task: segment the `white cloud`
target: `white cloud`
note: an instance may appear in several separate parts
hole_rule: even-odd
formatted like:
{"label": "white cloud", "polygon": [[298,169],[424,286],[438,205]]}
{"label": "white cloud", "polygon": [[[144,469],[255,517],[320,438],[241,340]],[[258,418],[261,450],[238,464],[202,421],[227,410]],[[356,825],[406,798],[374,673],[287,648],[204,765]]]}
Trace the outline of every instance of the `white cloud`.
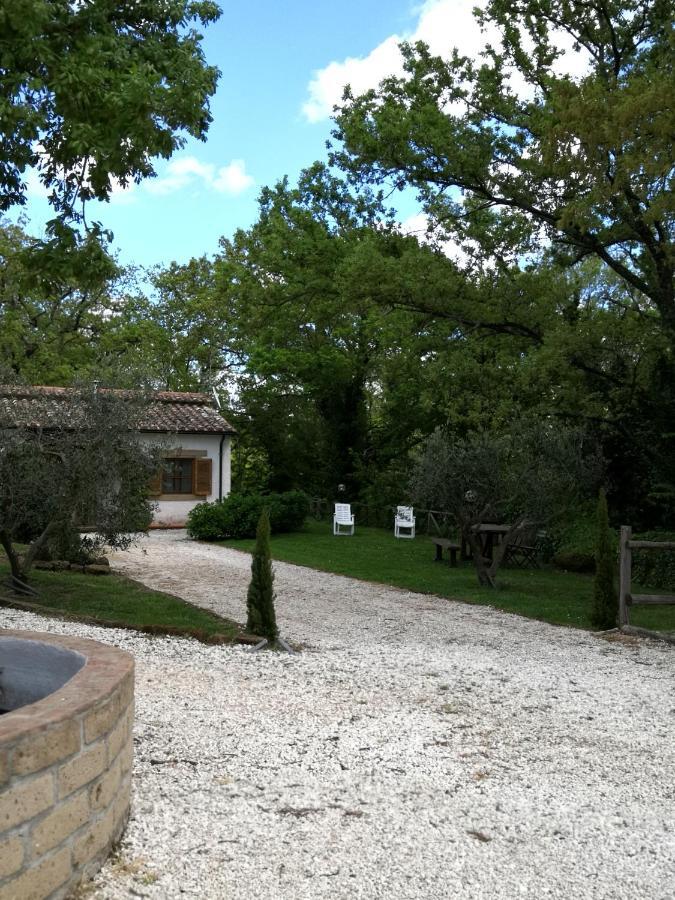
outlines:
{"label": "white cloud", "polygon": [[136,184],[130,180],[125,187],[122,185],[118,178],[112,177],[110,181],[110,187],[109,202],[114,205],[127,205],[136,201]]}
{"label": "white cloud", "polygon": [[234,159],[229,165],[216,169],[213,164],[201,162],[194,156],[185,156],[174,159],[169,162],[163,175],[158,178],[144,182],[144,189],[155,195],[168,195],[189,186],[201,184],[211,190],[232,195],[240,194],[255,183],[253,177],[246,173],[244,160]]}
{"label": "white cloud", "polygon": [[[309,96],[301,110],[308,121],[316,122],[329,118],[334,106],[340,103],[345,85],[349,83],[355,96],[377,86],[384,77],[403,74],[403,63],[398,44],[404,40],[411,42],[424,41],[433,53],[448,59],[454,46],[462,55],[477,58],[488,43],[499,45],[499,33],[493,25],[482,32],[472,10],[479,4],[474,0],[426,0],[420,8],[417,22],[413,31],[388,37],[366,56],[357,58],[350,57],[341,62],[334,61],[314,73],[307,88]],[[570,35],[560,33],[557,44],[566,51],[556,64],[556,71],[574,76],[582,73],[587,66],[586,54],[573,51]],[[513,88],[524,94],[526,87],[516,73],[512,79]]]}
{"label": "white cloud", "polygon": [[344,86],[350,84],[354,94],[360,94],[375,86],[388,74],[403,74],[402,58],[398,46],[403,38],[393,34],[379,45],[365,58],[348,58],[342,62],[332,62],[326,67],[316,72],[308,87],[309,97],[301,109],[309,122],[317,122],[327,118],[331,115],[334,106],[341,100]]}
{"label": "white cloud", "polygon": [[239,159],[235,159],[227,166],[220,168],[213,182],[213,187],[220,192],[232,194],[237,194],[241,193],[250,187],[255,183],[253,177],[245,172],[245,164],[243,160]]}
{"label": "white cloud", "polygon": [[[236,195],[241,194],[255,184],[254,178],[246,172],[245,162],[241,159],[234,159],[227,165],[217,169],[213,164],[203,162],[193,156],[182,156],[170,160],[162,175],[156,178],[143,181],[140,186],[145,191],[156,196],[165,196],[191,186],[200,186],[221,194]],[[117,178],[111,177],[109,200],[113,205],[124,205],[132,203],[137,199],[139,186],[130,180],[124,187]],[[32,169],[27,172],[26,183],[27,194],[33,198],[49,196],[49,192],[42,183],[36,169]]]}

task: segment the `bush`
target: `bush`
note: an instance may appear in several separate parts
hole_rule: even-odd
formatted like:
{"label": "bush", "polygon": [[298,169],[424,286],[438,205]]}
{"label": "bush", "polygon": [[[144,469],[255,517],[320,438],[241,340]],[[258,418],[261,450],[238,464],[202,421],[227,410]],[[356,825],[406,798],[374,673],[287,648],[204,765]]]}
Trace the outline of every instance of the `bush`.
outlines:
{"label": "bush", "polygon": [[228,538],[238,539],[255,537],[258,522],[263,509],[268,508],[272,532],[279,533],[301,529],[309,510],[309,498],[301,491],[292,491],[281,494],[240,494],[232,493],[222,500],[211,503],[202,503],[193,508],[188,515],[187,529],[190,536],[200,540],[213,541]]}
{"label": "bush", "polygon": [[[555,536],[556,550],[552,558],[553,564],[558,568],[574,572],[584,572],[591,573],[595,572],[595,557],[597,537],[597,523],[596,512],[593,508],[584,506],[579,511],[572,522],[560,529],[559,533]],[[616,553],[618,549],[618,538],[616,532],[610,528],[610,539],[612,552]]]}
{"label": "bush", "polygon": [[309,497],[303,491],[290,491],[279,494],[273,494],[262,498],[269,510],[272,533],[292,532],[301,529],[309,513],[310,503]]}
{"label": "bush", "polygon": [[[647,550],[634,550],[632,556],[632,581],[648,587],[666,592],[675,592],[675,551],[651,549]],[[635,539],[657,541],[675,541],[675,532],[651,531],[632,536]]]}
{"label": "bush", "polygon": [[559,551],[553,557],[553,562],[556,568],[566,571],[578,573],[591,573],[595,571],[595,563],[593,555],[581,552],[565,552]]}

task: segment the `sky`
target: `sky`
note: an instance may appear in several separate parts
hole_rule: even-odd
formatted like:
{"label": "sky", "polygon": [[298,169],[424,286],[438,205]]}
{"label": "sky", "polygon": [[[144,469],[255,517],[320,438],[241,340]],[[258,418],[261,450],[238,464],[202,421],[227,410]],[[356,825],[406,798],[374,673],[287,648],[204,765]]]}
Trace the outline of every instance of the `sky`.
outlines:
{"label": "sky", "polygon": [[[207,61],[221,70],[217,91],[211,102],[212,122],[206,143],[192,139],[168,161],[156,162],[157,177],[123,191],[117,189],[108,204],[89,204],[88,220],[97,220],[114,233],[113,247],[122,263],[148,266],[187,262],[191,257],[216,254],[220,236],[231,236],[237,228],[248,228],[257,218],[257,194],[264,185],[272,185],[287,175],[293,185],[300,171],[317,159],[326,159],[326,140],[330,138],[332,107],[339,102],[346,82],[358,93],[375,86],[388,74],[401,71],[400,40],[425,40],[434,52],[446,57],[456,45],[466,55],[477,56],[486,41],[471,12],[477,0],[340,0],[339,6],[322,0],[220,0],[223,13],[219,21],[205,28],[203,46]],[[29,233],[39,236],[51,212],[36,176],[29,177],[28,226]],[[401,208],[401,219],[422,227],[409,197]]]}
{"label": "sky", "polygon": [[[475,0],[429,0],[421,5],[410,0],[340,0],[339,7],[324,0],[220,0],[223,13],[219,21],[204,29],[203,49],[208,62],[221,70],[217,91],[211,102],[212,122],[206,143],[192,139],[168,161],[157,160],[158,177],[114,194],[108,204],[89,204],[88,219],[100,221],[114,233],[114,248],[123,264],[166,265],[217,252],[219,238],[251,225],[257,218],[257,196],[261,186],[272,185],[288,174],[292,185],[303,168],[326,156],[325,142],[330,136],[332,106],[340,100],[344,84],[350,82],[357,92],[377,85],[384,76],[400,69],[399,41],[423,37],[445,54],[457,42],[477,46],[483,41],[469,13]],[[52,214],[36,176],[28,179],[27,231],[38,236]]]}

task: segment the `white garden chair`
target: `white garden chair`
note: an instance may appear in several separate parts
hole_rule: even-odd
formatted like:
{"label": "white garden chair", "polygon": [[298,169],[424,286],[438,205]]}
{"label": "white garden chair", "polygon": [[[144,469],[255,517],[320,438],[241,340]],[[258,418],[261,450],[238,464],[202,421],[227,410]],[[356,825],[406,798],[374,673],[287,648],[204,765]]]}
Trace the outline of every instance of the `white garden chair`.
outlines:
{"label": "white garden chair", "polygon": [[[333,523],[333,529],[334,535],[343,535],[347,534],[354,535],[354,516],[351,512],[350,504],[344,503],[335,503],[335,507]],[[343,531],[342,528],[349,529],[348,531]]]}
{"label": "white garden chair", "polygon": [[402,538],[411,539],[415,537],[415,518],[413,514],[413,507],[401,506],[397,506],[397,508],[394,525],[396,538]]}

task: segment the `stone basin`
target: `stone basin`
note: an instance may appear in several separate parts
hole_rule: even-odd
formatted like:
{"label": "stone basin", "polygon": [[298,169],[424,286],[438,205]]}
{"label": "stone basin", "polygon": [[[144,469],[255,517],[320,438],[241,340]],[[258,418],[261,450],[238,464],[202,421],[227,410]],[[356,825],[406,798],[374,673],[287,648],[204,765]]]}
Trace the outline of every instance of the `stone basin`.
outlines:
{"label": "stone basin", "polygon": [[122,832],[128,816],[131,786],[134,660],[129,654],[99,642],[63,636],[0,629],[0,705],[6,712],[0,719],[0,900],[28,898],[58,900],[70,895],[78,884],[98,870]]}
{"label": "stone basin", "polygon": [[85,665],[86,659],[82,654],[66,647],[20,638],[4,637],[0,631],[0,711],[7,712],[38,701],[60,689],[68,681]]}

